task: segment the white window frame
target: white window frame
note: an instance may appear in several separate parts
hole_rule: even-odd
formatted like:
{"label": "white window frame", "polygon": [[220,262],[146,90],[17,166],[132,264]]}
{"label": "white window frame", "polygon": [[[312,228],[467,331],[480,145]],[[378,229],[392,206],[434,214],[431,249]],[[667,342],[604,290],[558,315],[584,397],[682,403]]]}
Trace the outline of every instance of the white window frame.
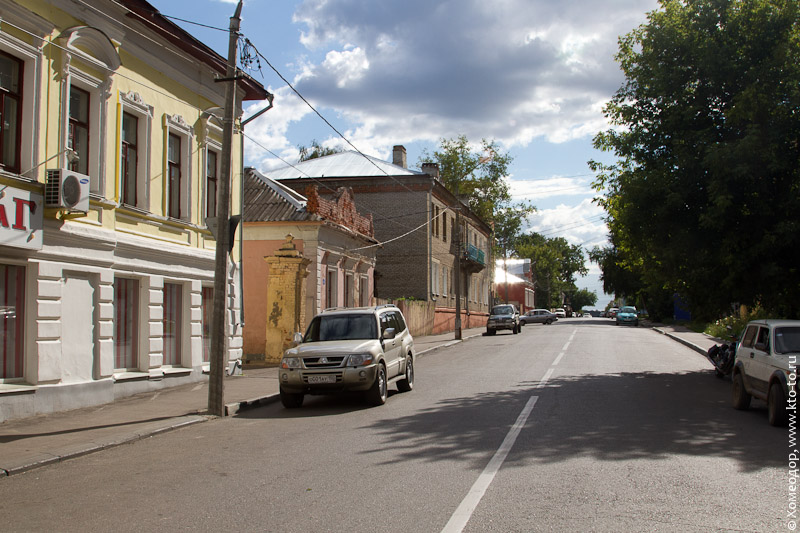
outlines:
{"label": "white window frame", "polygon": [[[14,172],[0,171],[4,174],[15,176],[25,173],[26,177],[34,179],[36,169],[35,156],[37,152],[38,139],[34,132],[39,110],[39,66],[41,62],[41,55],[32,51],[26,46],[21,43],[17,43],[6,34],[0,32],[0,49],[22,62],[20,74],[22,84],[21,103],[21,114],[20,135],[17,141],[19,152],[18,166],[20,174]],[[33,91],[29,86],[33,85]]]}
{"label": "white window frame", "polygon": [[[40,102],[42,101],[41,70],[45,64],[41,50],[15,38],[7,33],[0,31],[0,49],[23,62],[21,75],[23,82],[22,104],[19,157],[19,174],[0,170],[0,175],[21,176],[34,180],[43,167],[38,160],[39,144],[39,128]],[[33,14],[30,10],[12,3],[4,3],[2,18],[41,38],[53,32],[53,24]]]}
{"label": "white window frame", "polygon": [[135,293],[136,303],[132,313],[135,323],[131,337],[133,344],[131,366],[117,366],[117,339],[116,332],[120,326],[117,322],[119,309],[118,308],[117,294],[114,292],[112,298],[112,303],[114,307],[114,334],[112,338],[113,368],[115,372],[135,372],[139,370],[142,364],[142,356],[143,344],[142,333],[146,323],[143,314],[143,308],[147,307],[147,302],[143,300],[143,280],[138,278],[123,276],[115,276],[114,281],[124,279],[135,283]]}
{"label": "white window frame", "polygon": [[184,283],[179,281],[172,281],[165,279],[162,290],[163,294],[162,303],[163,308],[162,315],[162,324],[165,324],[167,318],[167,286],[177,287],[178,292],[177,325],[176,323],[177,333],[176,337],[177,349],[177,361],[166,363],[166,350],[167,346],[166,331],[162,331],[164,358],[162,365],[166,367],[181,368],[189,365],[184,364],[185,356],[191,345],[191,340],[188,334],[191,328],[189,302],[186,296],[190,294]]}
{"label": "white window frame", "polygon": [[213,152],[216,153],[217,159],[216,169],[217,183],[217,190],[218,192],[221,180],[220,174],[220,170],[222,150],[222,145],[214,141],[208,141],[205,146],[203,162],[204,161],[203,173],[202,198],[202,204],[201,211],[205,217],[216,217],[219,210],[219,204],[215,204],[217,209],[217,213],[208,213],[208,160],[209,152]]}
{"label": "white window frame", "polygon": [[437,260],[432,260],[431,265],[431,293],[435,296],[439,296],[440,283],[439,274],[440,264]]}
{"label": "white window frame", "polygon": [[119,115],[117,137],[120,141],[120,157],[118,162],[117,183],[118,194],[116,200],[118,204],[122,203],[123,194],[122,187],[122,180],[123,174],[121,152],[123,113],[129,113],[137,118],[137,202],[136,206],[125,205],[131,207],[135,207],[146,211],[150,211],[150,169],[152,124],[154,113],[153,106],[146,104],[138,93],[132,91],[127,93],[120,92],[118,103],[120,108]]}
{"label": "white window frame", "polygon": [[441,290],[443,298],[448,296],[448,277],[449,271],[448,267],[442,265],[442,285]]}
{"label": "white window frame", "polygon": [[62,87],[61,141],[60,145],[63,152],[61,156],[61,168],[68,168],[68,161],[66,150],[68,146],[70,106],[70,88],[74,86],[89,93],[89,154],[88,175],[90,179],[90,192],[95,195],[104,195],[105,174],[107,110],[108,88],[111,80],[101,80],[82,71],[76,61],[70,61],[66,67],[66,77]]}
{"label": "white window frame", "polygon": [[169,197],[170,193],[169,186],[168,158],[169,140],[170,134],[174,134],[181,138],[180,166],[182,171],[181,182],[181,189],[179,193],[181,216],[179,220],[189,222],[192,218],[192,174],[191,156],[194,139],[194,130],[185,120],[182,116],[165,114],[164,119],[163,174],[164,178],[163,185],[163,210],[164,216],[169,217]]}
{"label": "white window frame", "polygon": [[[338,275],[338,269],[334,267],[328,266],[326,272],[326,297],[325,308],[334,308],[339,307]],[[330,301],[335,298],[335,302]]]}

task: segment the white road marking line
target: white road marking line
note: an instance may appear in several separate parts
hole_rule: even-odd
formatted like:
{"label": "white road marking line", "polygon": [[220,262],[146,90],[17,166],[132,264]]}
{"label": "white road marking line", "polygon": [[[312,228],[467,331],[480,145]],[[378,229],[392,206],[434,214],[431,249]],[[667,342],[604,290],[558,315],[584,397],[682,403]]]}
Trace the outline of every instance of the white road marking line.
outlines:
{"label": "white road marking line", "polygon": [[441,533],[460,533],[465,527],[489,486],[502,465],[538,399],[538,396],[532,396],[529,400],[493,457],[475,482],[466,496],[443,529]]}
{"label": "white road marking line", "polygon": [[552,364],[554,366],[558,365],[558,364],[564,355],[564,354],[563,350],[557,357]]}
{"label": "white road marking line", "polygon": [[534,388],[539,388],[546,384],[546,383],[554,372],[554,368],[550,367],[543,377],[537,384]]}
{"label": "white road marking line", "polygon": [[562,351],[566,351],[568,348],[571,342],[572,341],[568,341],[562,348]]}

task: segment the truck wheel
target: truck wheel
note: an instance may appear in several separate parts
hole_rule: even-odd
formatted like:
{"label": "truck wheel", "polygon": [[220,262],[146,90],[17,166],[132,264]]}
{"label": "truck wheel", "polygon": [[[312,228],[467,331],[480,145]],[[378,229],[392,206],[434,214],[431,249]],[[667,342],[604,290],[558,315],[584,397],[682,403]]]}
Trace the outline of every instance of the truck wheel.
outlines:
{"label": "truck wheel", "polygon": [[407,356],[405,371],[405,378],[398,381],[397,383],[397,387],[400,392],[408,392],[413,389],[414,377],[413,357],[410,355]]}
{"label": "truck wheel", "polygon": [[749,408],[751,401],[751,396],[745,389],[742,376],[740,372],[737,372],[733,379],[732,395],[733,405],[734,408],[740,410],[745,410]]}
{"label": "truck wheel", "polygon": [[786,426],[788,421],[787,404],[783,388],[779,382],[774,382],[770,387],[768,397],[768,420],[771,426]]}
{"label": "truck wheel", "polygon": [[304,399],[304,394],[300,393],[291,393],[285,392],[281,387],[280,392],[280,398],[281,402],[285,408],[296,408],[301,407]]}
{"label": "truck wheel", "polygon": [[366,393],[365,398],[368,403],[373,406],[379,406],[384,404],[388,396],[386,370],[383,364],[381,362],[378,366],[374,383]]}

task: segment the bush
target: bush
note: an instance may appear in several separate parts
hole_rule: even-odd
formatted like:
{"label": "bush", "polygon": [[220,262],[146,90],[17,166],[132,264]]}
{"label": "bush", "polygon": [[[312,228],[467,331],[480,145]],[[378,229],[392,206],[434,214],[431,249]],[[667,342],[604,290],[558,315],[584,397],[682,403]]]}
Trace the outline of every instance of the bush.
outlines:
{"label": "bush", "polygon": [[[752,320],[768,318],[767,314],[760,306],[749,310],[743,307],[738,315],[733,315],[722,318],[706,326],[703,332],[716,338],[727,339],[732,333],[739,339],[747,323]],[[731,331],[727,330],[728,326],[731,326]]]}

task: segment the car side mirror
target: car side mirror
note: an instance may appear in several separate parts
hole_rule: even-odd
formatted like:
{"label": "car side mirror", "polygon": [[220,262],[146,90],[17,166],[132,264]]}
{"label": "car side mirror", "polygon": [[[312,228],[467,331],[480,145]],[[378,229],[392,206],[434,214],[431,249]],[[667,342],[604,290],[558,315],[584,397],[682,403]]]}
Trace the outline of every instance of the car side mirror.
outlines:
{"label": "car side mirror", "polygon": [[296,346],[302,343],[303,339],[303,337],[302,333],[298,332],[296,332],[293,337],[293,346]]}
{"label": "car side mirror", "polygon": [[768,352],[768,348],[766,344],[764,343],[757,343],[754,345],[754,349],[764,352]]}
{"label": "car side mirror", "polygon": [[396,334],[395,328],[386,328],[383,333],[382,338],[384,340],[390,340],[395,338]]}

